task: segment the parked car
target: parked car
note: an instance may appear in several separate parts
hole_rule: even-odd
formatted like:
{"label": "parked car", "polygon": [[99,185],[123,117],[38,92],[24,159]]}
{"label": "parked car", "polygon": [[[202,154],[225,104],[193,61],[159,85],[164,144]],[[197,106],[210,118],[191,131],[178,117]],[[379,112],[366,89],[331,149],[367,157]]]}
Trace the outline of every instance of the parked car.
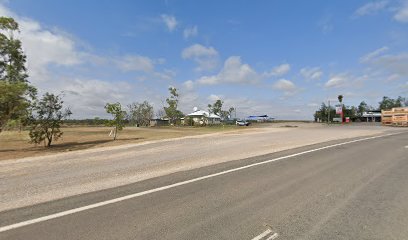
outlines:
{"label": "parked car", "polygon": [[236,121],[236,125],[239,126],[249,126],[250,124],[251,123],[243,120],[238,120],[240,121]]}

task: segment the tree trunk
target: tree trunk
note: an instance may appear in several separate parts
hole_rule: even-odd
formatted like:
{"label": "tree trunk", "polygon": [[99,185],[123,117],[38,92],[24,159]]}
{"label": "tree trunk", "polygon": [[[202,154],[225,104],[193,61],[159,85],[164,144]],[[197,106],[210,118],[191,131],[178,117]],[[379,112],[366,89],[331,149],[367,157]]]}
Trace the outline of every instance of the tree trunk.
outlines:
{"label": "tree trunk", "polygon": [[117,126],[115,126],[114,135],[114,140],[116,140],[117,134]]}
{"label": "tree trunk", "polygon": [[50,147],[52,142],[52,136],[54,135],[50,134],[47,134],[48,144],[47,142],[47,147]]}

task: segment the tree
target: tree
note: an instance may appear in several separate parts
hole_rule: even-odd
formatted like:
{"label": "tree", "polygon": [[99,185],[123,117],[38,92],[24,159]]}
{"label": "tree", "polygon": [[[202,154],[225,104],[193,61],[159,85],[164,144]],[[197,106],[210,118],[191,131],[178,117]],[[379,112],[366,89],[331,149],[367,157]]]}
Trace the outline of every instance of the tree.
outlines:
{"label": "tree", "polygon": [[222,111],[223,101],[222,102],[219,98],[213,105],[209,104],[208,103],[209,112],[212,113],[216,114],[216,115],[220,116]]}
{"label": "tree", "polygon": [[116,103],[107,103],[105,106],[106,111],[113,116],[113,119],[112,120],[108,120],[106,124],[108,126],[114,127],[114,140],[116,140],[117,136],[117,132],[123,129],[124,125],[124,121],[126,117],[126,111],[123,111],[120,103],[118,102]]}
{"label": "tree", "polygon": [[232,113],[236,111],[237,110],[233,107],[230,107],[228,111],[228,118],[232,118]]}
{"label": "tree", "polygon": [[369,109],[369,108],[366,102],[364,101],[362,101],[359,105],[357,109],[357,115],[360,117],[362,117],[363,113],[368,111]]}
{"label": "tree", "polygon": [[348,106],[344,108],[344,116],[345,116],[349,117],[351,121],[355,121],[357,119],[358,115],[357,112],[358,114],[358,109],[354,106]]}
{"label": "tree", "polygon": [[382,100],[382,101],[379,102],[379,110],[389,110],[393,108],[400,107],[402,107],[406,99],[400,96],[397,99],[393,99],[386,96],[384,96]]}
{"label": "tree", "polygon": [[157,110],[156,113],[156,117],[160,119],[164,118],[166,114],[165,113],[164,109],[162,108],[161,108]]}
{"label": "tree", "polygon": [[168,89],[170,93],[170,97],[166,99],[166,104],[167,102],[168,106],[163,108],[166,114],[170,121],[170,123],[174,124],[176,120],[177,119],[183,117],[184,115],[182,112],[177,109],[178,105],[178,101],[179,93],[178,95],[177,90],[175,87],[171,87]]}
{"label": "tree", "polygon": [[150,123],[150,119],[153,118],[154,113],[153,108],[152,104],[151,106],[147,101],[142,102],[144,103],[138,103],[136,102],[129,105],[128,106],[129,110],[128,117],[129,122],[134,125],[135,124],[145,126],[149,126]]}
{"label": "tree", "polygon": [[399,95],[395,102],[395,105],[398,105],[395,107],[403,107],[405,104],[406,99],[400,96]]}
{"label": "tree", "polygon": [[47,146],[50,147],[53,140],[58,140],[63,134],[60,128],[64,120],[72,114],[69,108],[63,109],[63,102],[60,96],[52,94],[46,92],[40,100],[33,103],[30,116],[28,119],[29,127],[29,135],[32,143],[38,144],[42,142]]}
{"label": "tree", "polygon": [[340,103],[341,104],[343,100],[343,95],[338,95],[338,99]]}
{"label": "tree", "polygon": [[[318,110],[315,112],[314,117],[315,121],[319,120],[318,119],[322,122],[327,122],[328,120],[333,121],[333,117],[335,116],[335,109],[332,107],[331,106],[329,107],[323,102]],[[330,120],[329,118],[330,115]]]}
{"label": "tree", "polygon": [[24,119],[27,115],[28,108],[36,96],[36,89],[27,82],[28,74],[25,66],[26,62],[26,57],[23,52],[22,49],[21,41],[14,38],[14,33],[20,30],[18,24],[13,18],[4,17],[0,17],[0,96],[0,133],[3,127],[10,119],[17,120]]}
{"label": "tree", "polygon": [[233,112],[236,110],[232,107],[231,106],[228,110],[228,111],[222,109],[222,107],[224,103],[222,100],[218,99],[214,104],[208,104],[208,111],[211,113],[213,113],[221,117],[221,119],[227,119],[231,117],[232,112]]}

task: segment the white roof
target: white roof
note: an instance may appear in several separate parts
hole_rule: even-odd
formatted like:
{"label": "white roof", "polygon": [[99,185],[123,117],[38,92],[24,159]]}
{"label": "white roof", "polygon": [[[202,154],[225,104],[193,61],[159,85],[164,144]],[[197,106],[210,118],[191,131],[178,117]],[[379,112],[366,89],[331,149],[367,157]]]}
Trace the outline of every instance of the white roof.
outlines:
{"label": "white roof", "polygon": [[211,114],[208,112],[203,110],[200,110],[196,111],[187,115],[188,116],[203,116],[209,118],[221,118],[217,115],[212,113]]}
{"label": "white roof", "polygon": [[381,113],[377,112],[363,112],[362,117],[381,117]]}

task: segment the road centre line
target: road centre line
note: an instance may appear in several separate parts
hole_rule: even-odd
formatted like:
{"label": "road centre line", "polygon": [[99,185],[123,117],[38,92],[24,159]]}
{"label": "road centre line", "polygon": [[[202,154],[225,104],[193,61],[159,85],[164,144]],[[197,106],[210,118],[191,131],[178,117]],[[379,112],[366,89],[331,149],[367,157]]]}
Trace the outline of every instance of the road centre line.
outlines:
{"label": "road centre line", "polygon": [[314,152],[336,147],[348,144],[370,140],[385,137],[405,133],[400,131],[399,133],[395,133],[363,138],[340,143],[301,152],[280,157],[264,161],[243,166],[204,176],[168,185],[132,194],[108,200],[96,203],[81,207],[75,208],[41,217],[28,220],[6,226],[0,227],[0,233],[11,230],[57,218],[88,210],[116,203],[138,197],[162,191],[184,185],[196,182],[230,173],[235,172],[254,167],[270,163],[303,155]]}

